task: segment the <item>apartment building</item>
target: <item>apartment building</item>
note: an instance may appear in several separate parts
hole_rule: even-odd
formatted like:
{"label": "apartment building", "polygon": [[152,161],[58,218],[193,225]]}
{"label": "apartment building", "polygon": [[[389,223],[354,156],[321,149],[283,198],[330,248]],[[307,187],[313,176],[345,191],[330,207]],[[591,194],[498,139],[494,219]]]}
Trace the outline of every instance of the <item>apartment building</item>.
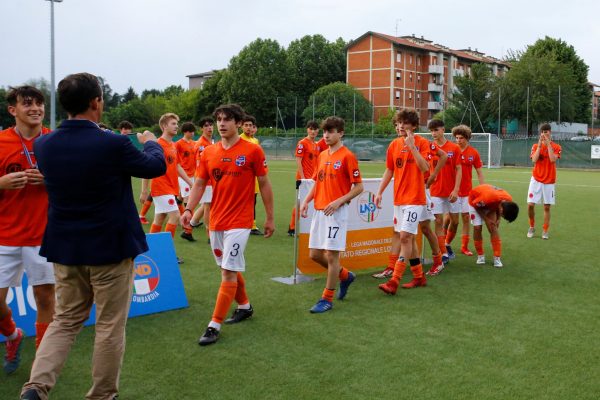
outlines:
{"label": "apartment building", "polygon": [[470,66],[475,63],[487,63],[494,74],[500,76],[508,70],[509,64],[470,48],[455,50],[414,35],[397,37],[369,31],[347,45],[347,68],[346,81],[358,89],[374,106],[375,119],[391,108],[412,107],[420,113],[420,125],[424,127],[435,114],[444,109],[455,88],[455,77],[464,76],[470,72]]}

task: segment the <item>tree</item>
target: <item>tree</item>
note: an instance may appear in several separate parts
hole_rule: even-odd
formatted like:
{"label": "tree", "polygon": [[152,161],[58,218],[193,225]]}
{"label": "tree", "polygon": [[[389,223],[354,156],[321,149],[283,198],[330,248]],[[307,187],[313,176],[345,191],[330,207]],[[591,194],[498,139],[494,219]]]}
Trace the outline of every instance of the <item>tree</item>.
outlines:
{"label": "tree", "polygon": [[104,110],[107,111],[119,105],[120,101],[120,95],[117,93],[113,93],[112,89],[103,77],[97,76],[98,80],[100,84],[102,90],[104,103]]}
{"label": "tree", "polygon": [[[573,46],[560,39],[555,39],[547,36],[543,39],[540,39],[526,49],[522,57],[531,56],[550,59],[566,67],[573,75],[574,81],[571,87],[565,89],[572,91],[573,96],[571,100],[573,103],[574,113],[570,120],[576,122],[589,122],[591,117],[591,112],[590,105],[592,94],[591,90],[588,85],[588,77],[589,67],[577,54]],[[561,85],[561,93],[563,88]]]}
{"label": "tree", "polygon": [[0,130],[5,129],[14,124],[14,117],[11,116],[7,110],[8,104],[6,100],[7,91],[4,87],[0,87]]}
{"label": "tree", "polygon": [[198,102],[200,91],[199,89],[191,89],[193,90],[183,91],[179,94],[170,98],[167,98],[167,109],[172,110],[179,116],[182,122],[188,121],[192,121],[196,115],[196,111],[198,107]]}
{"label": "tree", "polygon": [[340,38],[335,42],[330,42],[320,35],[315,35],[311,36],[307,35],[297,40],[291,42],[286,52],[289,67],[291,84],[290,88],[299,99],[305,103],[309,96],[319,88],[331,83],[345,81],[346,73],[346,65],[345,42]]}
{"label": "tree", "polygon": [[316,90],[309,98],[308,105],[304,110],[302,115],[305,120],[313,119],[313,99],[314,101],[314,118],[319,120],[334,115],[343,118],[348,125],[353,121],[369,121],[371,118],[371,104],[365,99],[361,93],[352,86],[341,82],[335,82],[322,87]]}
{"label": "tree", "polygon": [[122,99],[122,103],[126,103],[135,99],[139,97],[131,85],[127,90]]}
{"label": "tree", "polygon": [[290,76],[285,51],[275,40],[267,39],[257,39],[242,49],[239,54],[231,59],[228,68],[223,74],[218,84],[218,89],[224,96],[223,100],[240,104],[249,113],[255,116],[259,125],[271,125],[274,118],[275,111],[276,97],[286,94],[290,91]]}
{"label": "tree", "polygon": [[211,115],[216,107],[223,103],[225,97],[220,88],[220,82],[225,74],[225,70],[218,71],[210,78],[205,82],[201,90],[199,91],[196,103],[195,119],[198,120],[208,115]]}

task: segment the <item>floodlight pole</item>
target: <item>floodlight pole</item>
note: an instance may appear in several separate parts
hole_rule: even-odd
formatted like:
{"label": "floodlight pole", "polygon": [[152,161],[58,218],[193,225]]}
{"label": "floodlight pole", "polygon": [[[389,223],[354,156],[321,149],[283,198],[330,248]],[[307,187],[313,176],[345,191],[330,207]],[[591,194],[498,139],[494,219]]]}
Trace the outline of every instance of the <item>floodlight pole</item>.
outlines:
{"label": "floodlight pole", "polygon": [[530,89],[528,85],[527,90],[527,95],[526,108],[527,112],[526,123],[526,136],[529,137],[529,129],[528,125],[529,115],[529,103]]}
{"label": "floodlight pole", "polygon": [[54,28],[54,2],[61,2],[64,0],[45,0],[50,1],[51,5],[50,10],[51,8],[51,36],[51,91],[50,106],[51,110],[50,117],[50,127],[53,131],[56,127],[56,112],[55,73],[55,51]]}

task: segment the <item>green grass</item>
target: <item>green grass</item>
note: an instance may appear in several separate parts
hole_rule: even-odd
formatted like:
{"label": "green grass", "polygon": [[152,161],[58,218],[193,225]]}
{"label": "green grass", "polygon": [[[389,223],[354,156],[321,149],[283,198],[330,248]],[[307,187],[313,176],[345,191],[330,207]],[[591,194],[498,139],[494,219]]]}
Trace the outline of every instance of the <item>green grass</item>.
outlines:
{"label": "green grass", "polygon": [[[428,399],[597,399],[600,392],[600,352],[598,342],[600,327],[600,270],[598,260],[600,173],[564,170],[558,172],[557,205],[552,209],[551,240],[526,239],[527,221],[525,198],[531,171],[524,169],[484,170],[488,182],[507,188],[521,207],[521,215],[513,224],[501,223],[504,270],[475,266],[474,259],[459,255],[441,275],[430,279],[427,288],[400,292],[394,297],[382,295],[369,271],[360,271],[344,302],[336,302],[333,311],[323,315],[310,315],[307,310],[321,295],[324,279],[291,287],[272,281],[271,277],[291,275],[293,240],[285,235],[293,201],[293,164],[288,161],[272,161],[270,166],[276,201],[276,235],[272,238],[252,237],[246,251],[248,292],[256,312],[252,319],[236,326],[224,326],[219,343],[204,349],[196,344],[211,316],[220,276],[203,234],[194,232],[199,241],[191,244],[176,237],[177,253],[186,260],[181,268],[190,308],[129,320],[127,349],[121,379],[121,399],[302,399],[333,398],[371,399],[384,398]],[[89,388],[93,328],[82,330],[51,397],[55,399],[81,399]],[[11,377],[0,377],[0,399],[17,398],[21,384],[26,381],[33,356],[33,339],[26,339],[22,368]],[[362,163],[364,177],[380,177],[384,165]],[[488,260],[492,250],[485,235]],[[259,226],[265,216],[259,206]],[[541,223],[541,208],[536,209]]]}

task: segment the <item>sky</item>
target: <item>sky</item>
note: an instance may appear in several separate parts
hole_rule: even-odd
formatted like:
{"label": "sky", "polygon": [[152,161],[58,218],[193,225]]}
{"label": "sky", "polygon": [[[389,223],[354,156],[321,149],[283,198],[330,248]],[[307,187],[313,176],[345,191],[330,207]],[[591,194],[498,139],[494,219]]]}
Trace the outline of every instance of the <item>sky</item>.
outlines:
{"label": "sky", "polygon": [[[71,73],[88,72],[104,77],[113,90],[122,94],[131,86],[139,93],[145,89],[163,89],[172,84],[188,87],[188,75],[227,67],[229,60],[256,38],[273,39],[286,48],[290,42],[305,35],[321,34],[331,42],[340,37],[347,41],[354,39],[369,31],[401,36],[414,34],[454,49],[470,47],[500,59],[509,50],[521,50],[546,35],[566,41],[589,66],[589,80],[600,85],[600,0],[573,0],[569,2],[550,0],[506,0],[499,2],[468,0],[423,0],[419,1],[393,0],[230,0],[226,2],[187,0],[65,0],[55,4],[55,36],[56,82]],[[46,0],[0,0],[0,86],[19,85],[31,79],[50,78],[50,2]]]}

